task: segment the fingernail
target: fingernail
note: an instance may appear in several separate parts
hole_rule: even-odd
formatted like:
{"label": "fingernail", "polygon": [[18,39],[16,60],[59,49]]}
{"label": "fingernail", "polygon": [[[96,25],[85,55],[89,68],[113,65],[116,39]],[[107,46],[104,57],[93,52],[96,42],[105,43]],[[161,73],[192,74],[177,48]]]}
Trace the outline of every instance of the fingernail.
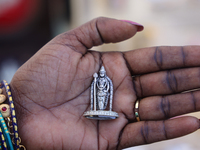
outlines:
{"label": "fingernail", "polygon": [[137,27],[137,31],[142,31],[144,28],[144,26],[138,23],[128,20],[120,20],[128,23],[129,23],[133,25],[136,25]]}

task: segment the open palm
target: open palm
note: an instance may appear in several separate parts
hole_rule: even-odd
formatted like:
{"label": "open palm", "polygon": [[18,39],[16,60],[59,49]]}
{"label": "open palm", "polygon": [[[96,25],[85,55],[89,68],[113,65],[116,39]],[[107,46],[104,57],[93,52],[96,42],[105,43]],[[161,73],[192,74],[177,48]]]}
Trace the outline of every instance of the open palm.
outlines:
{"label": "open palm", "polygon": [[[194,70],[183,69],[179,69],[172,71],[163,71],[166,69],[173,69],[187,66],[187,67],[200,65],[200,61],[196,62],[186,62],[182,63],[182,57],[178,58],[180,56],[178,52],[192,51],[190,47],[183,49],[174,47],[170,52],[167,48],[150,48],[136,51],[124,52],[108,52],[104,53],[87,50],[93,47],[104,43],[117,42],[128,39],[134,35],[142,27],[125,22],[117,20],[105,18],[98,18],[74,30],[61,34],[48,43],[40,50],[17,71],[11,82],[11,86],[15,102],[19,125],[19,131],[23,144],[29,149],[108,149],[117,149],[160,141],[184,135],[194,131],[199,128],[199,120],[193,117],[183,117],[175,119],[166,119],[182,114],[199,110],[198,99],[194,98],[200,93],[175,94],[187,90],[200,87],[195,83],[198,79],[197,68],[191,68]],[[83,113],[90,109],[90,86],[93,79],[93,74],[98,71],[103,64],[107,74],[113,82],[114,87],[113,110],[119,114],[119,118],[111,121],[104,121],[90,120],[83,117]],[[141,119],[147,121],[136,122],[134,112],[134,107],[135,103],[138,98],[144,98],[141,102],[139,111]],[[189,105],[186,109],[177,109],[180,105],[176,104],[185,96],[192,97],[195,101],[182,100],[183,104],[192,105],[190,109]],[[189,83],[182,85],[180,80],[188,79]],[[188,76],[190,72],[194,72],[193,76]],[[166,51],[165,60],[162,55]],[[171,57],[177,55],[177,59]],[[171,103],[176,103],[172,107]]]}

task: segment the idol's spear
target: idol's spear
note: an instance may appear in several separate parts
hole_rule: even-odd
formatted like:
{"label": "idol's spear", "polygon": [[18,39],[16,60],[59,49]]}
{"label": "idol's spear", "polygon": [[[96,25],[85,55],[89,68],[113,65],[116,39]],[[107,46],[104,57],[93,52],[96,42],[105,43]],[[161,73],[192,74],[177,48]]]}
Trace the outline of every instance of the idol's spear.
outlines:
{"label": "idol's spear", "polygon": [[93,76],[94,78],[94,94],[93,92],[94,96],[94,111],[96,111],[96,102],[97,104],[96,99],[96,85],[98,74],[96,73],[95,72]]}

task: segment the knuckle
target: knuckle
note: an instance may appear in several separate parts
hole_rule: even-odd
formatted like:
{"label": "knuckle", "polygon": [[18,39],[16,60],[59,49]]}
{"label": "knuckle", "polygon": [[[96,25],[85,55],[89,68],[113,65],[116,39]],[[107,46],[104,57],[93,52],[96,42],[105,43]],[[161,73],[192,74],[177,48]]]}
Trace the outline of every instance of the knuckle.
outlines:
{"label": "knuckle", "polygon": [[182,58],[183,66],[186,66],[186,54],[184,48],[184,46],[181,46],[181,52]]}
{"label": "knuckle", "polygon": [[133,84],[134,90],[136,94],[137,97],[140,98],[143,96],[143,89],[141,81],[140,76],[136,76],[138,77],[133,77]]}
{"label": "knuckle", "polygon": [[141,126],[141,135],[143,139],[143,142],[146,144],[150,143],[149,140],[149,128],[148,123],[146,120],[143,124],[143,126]]}
{"label": "knuckle", "polygon": [[176,78],[175,74],[171,71],[167,71],[166,76],[166,82],[168,86],[168,88],[169,88],[171,92],[176,93],[178,88],[177,78]]}
{"label": "knuckle", "polygon": [[160,108],[163,114],[166,119],[170,117],[170,103],[168,98],[166,97],[162,97],[161,99]]}
{"label": "knuckle", "polygon": [[154,54],[154,60],[159,69],[162,69],[163,64],[163,60],[162,51],[163,50],[159,49],[159,47],[156,47]]}
{"label": "knuckle", "polygon": [[166,127],[165,122],[164,120],[162,124],[163,124],[163,132],[164,140],[167,140],[168,138]]}
{"label": "knuckle", "polygon": [[195,111],[197,111],[196,102],[197,104],[197,99],[195,97],[193,92],[189,93],[191,94],[191,102],[193,105],[194,112]]}

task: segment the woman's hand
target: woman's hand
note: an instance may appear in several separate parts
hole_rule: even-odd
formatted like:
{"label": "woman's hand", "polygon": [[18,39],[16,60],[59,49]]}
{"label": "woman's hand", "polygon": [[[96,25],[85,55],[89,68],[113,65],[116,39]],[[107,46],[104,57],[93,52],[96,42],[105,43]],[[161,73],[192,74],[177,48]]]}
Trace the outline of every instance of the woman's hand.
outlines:
{"label": "woman's hand", "polygon": [[[131,37],[138,31],[142,30],[143,27],[134,23],[105,18],[97,18],[76,29],[57,36],[40,50],[17,71],[10,84],[12,89],[18,119],[19,131],[23,143],[28,150],[33,149],[94,149],[118,149],[145,144],[178,137],[191,133],[199,128],[199,119],[192,117],[182,117],[171,119],[168,118],[200,110],[200,92],[198,91],[183,93],[182,92],[200,87],[200,47],[164,47],[148,48],[126,52],[108,52],[102,53],[89,50],[94,46],[100,45],[104,43],[119,42],[127,39]],[[103,64],[105,68],[107,76],[113,81],[114,89],[113,110],[119,114],[119,119],[108,121],[102,121],[90,120],[83,117],[83,113],[90,109],[90,86],[93,79],[93,74],[98,71]],[[139,106],[139,113],[141,121],[137,122],[135,118],[134,107],[137,99],[141,99]]]}

